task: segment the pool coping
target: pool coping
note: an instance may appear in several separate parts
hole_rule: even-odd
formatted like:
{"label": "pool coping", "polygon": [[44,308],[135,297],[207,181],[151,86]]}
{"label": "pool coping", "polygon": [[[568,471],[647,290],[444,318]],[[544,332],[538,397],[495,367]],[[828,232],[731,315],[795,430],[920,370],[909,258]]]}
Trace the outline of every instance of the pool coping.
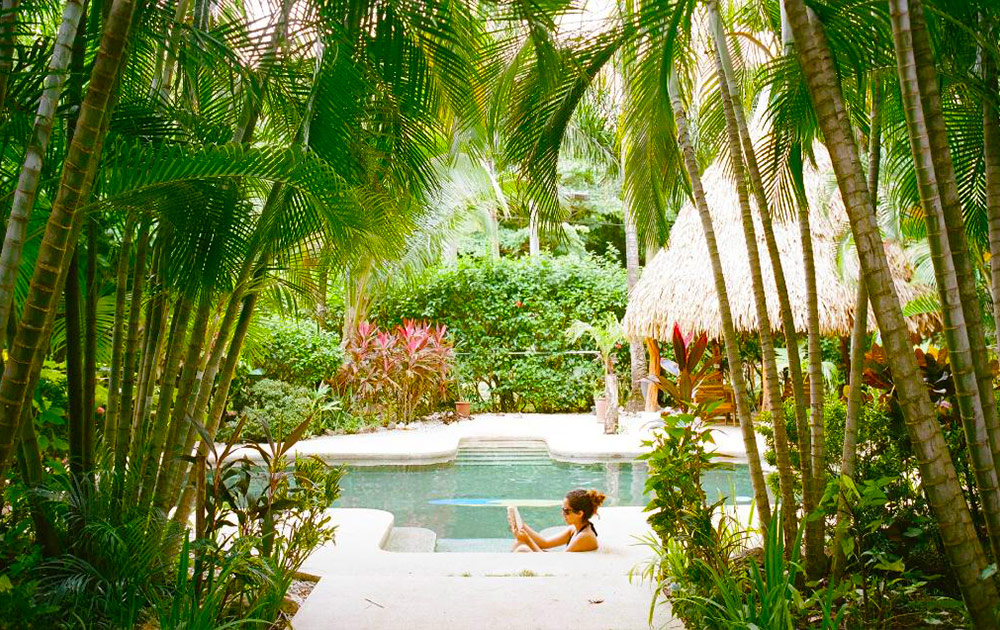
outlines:
{"label": "pool coping", "polygon": [[[341,463],[357,466],[396,465],[426,465],[445,464],[454,461],[460,448],[474,446],[478,443],[523,442],[543,443],[552,460],[569,463],[599,463],[632,462],[649,449],[641,443],[651,439],[653,434],[646,424],[655,414],[623,415],[622,426],[626,428],[626,433],[606,435],[594,416],[587,414],[480,414],[468,420],[449,424],[426,424],[362,434],[325,436],[303,440],[290,449],[288,456],[318,457],[331,463]],[[712,425],[717,457],[728,463],[747,464],[740,427]],[[251,449],[240,449],[240,455],[258,461],[261,456]],[[758,445],[763,448],[763,439],[758,435]]]}

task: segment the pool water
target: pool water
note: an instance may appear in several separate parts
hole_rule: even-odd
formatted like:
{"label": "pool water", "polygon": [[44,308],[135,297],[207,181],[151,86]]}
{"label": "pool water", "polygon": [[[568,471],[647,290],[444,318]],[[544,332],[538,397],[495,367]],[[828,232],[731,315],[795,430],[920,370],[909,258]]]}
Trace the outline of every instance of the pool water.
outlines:
{"label": "pool water", "polygon": [[[537,530],[564,523],[560,509],[565,493],[574,488],[595,488],[607,494],[607,506],[643,506],[649,501],[644,491],[647,475],[646,463],[629,461],[583,464],[559,462],[551,459],[545,445],[528,447],[461,447],[454,462],[436,465],[352,466],[341,482],[342,494],[335,507],[380,509],[394,513],[396,527],[419,527],[434,530],[440,543],[442,539],[510,539],[506,516],[506,506],[516,505],[526,522]],[[746,465],[709,472],[703,483],[709,499],[735,496],[738,503],[750,503],[752,492]]]}

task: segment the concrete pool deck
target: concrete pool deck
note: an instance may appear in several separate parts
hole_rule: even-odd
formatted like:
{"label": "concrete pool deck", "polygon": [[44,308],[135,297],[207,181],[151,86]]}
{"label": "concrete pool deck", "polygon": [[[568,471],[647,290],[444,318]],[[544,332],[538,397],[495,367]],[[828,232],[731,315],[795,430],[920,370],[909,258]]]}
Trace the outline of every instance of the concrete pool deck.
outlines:
{"label": "concrete pool deck", "polygon": [[[599,511],[600,550],[592,553],[423,553],[386,551],[393,527],[394,515],[382,510],[334,508],[328,512],[337,528],[336,542],[316,550],[306,561],[301,571],[321,578],[292,621],[293,630],[376,630],[402,628],[409,630],[565,630],[642,630],[650,627],[648,616],[654,587],[637,576],[655,554],[640,541],[651,533],[641,507],[606,507]],[[554,459],[573,462],[632,460],[645,450],[640,444],[652,434],[644,424],[657,415],[624,416],[622,434],[606,435],[592,414],[484,414],[452,424],[429,423],[366,434],[319,437],[301,442],[293,450],[293,454],[358,465],[440,463],[454,460],[458,447],[483,442],[544,442]],[[717,425],[713,426],[717,452],[736,463],[746,462],[740,428]],[[684,628],[664,603],[655,608],[652,627],[676,630]]]}
{"label": "concrete pool deck", "polygon": [[[386,551],[381,547],[393,524],[392,514],[378,510],[356,509],[330,509],[331,520],[338,525],[335,544],[318,549],[306,562],[301,571],[321,578],[292,621],[293,630],[349,629],[374,630],[400,628],[411,630],[489,630],[512,629],[562,630],[569,627],[584,630],[639,630],[650,627],[647,620],[653,587],[637,578],[629,579],[630,571],[640,571],[653,555],[637,538],[650,532],[640,507],[603,508],[597,521],[602,548],[592,553],[403,553]],[[653,628],[683,629],[683,624],[672,618],[665,603],[655,610]]]}
{"label": "concrete pool deck", "polygon": [[[326,436],[305,440],[294,447],[290,453],[305,456],[316,455],[329,461],[349,463],[356,465],[389,464],[426,464],[441,463],[453,460],[460,445],[478,441],[527,440],[545,441],[551,457],[557,460],[573,462],[632,460],[644,451],[641,441],[650,439],[651,431],[645,424],[659,414],[623,414],[621,423],[626,432],[613,435],[605,435],[601,424],[590,414],[479,414],[470,419],[451,423],[415,423],[406,427],[363,434]],[[736,463],[746,463],[744,444],[740,428],[736,426],[712,425],[717,454]],[[763,438],[758,435],[759,449],[765,448]]]}

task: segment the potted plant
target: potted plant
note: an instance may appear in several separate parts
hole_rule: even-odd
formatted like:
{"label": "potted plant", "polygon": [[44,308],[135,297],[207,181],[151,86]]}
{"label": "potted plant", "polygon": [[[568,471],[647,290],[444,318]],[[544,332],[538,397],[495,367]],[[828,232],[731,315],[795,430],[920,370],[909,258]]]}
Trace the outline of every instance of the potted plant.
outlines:
{"label": "potted plant", "polygon": [[[571,341],[576,342],[584,335],[588,335],[594,342],[600,356],[604,373],[604,391],[606,410],[604,418],[605,433],[616,433],[618,421],[618,403],[619,395],[618,380],[614,370],[614,353],[616,346],[625,340],[623,328],[614,313],[606,313],[603,318],[596,323],[590,324],[577,320],[572,323],[567,331],[567,336]],[[600,407],[598,407],[598,418],[600,418]]]}
{"label": "potted plant", "polygon": [[607,394],[602,383],[602,386],[594,391],[595,414],[598,422],[603,423],[605,422],[608,404]]}
{"label": "potted plant", "polygon": [[457,398],[455,402],[455,407],[456,413],[459,419],[466,419],[470,417],[471,409],[471,401],[464,396],[463,377],[463,371],[457,362],[453,369],[455,376],[456,390]]}

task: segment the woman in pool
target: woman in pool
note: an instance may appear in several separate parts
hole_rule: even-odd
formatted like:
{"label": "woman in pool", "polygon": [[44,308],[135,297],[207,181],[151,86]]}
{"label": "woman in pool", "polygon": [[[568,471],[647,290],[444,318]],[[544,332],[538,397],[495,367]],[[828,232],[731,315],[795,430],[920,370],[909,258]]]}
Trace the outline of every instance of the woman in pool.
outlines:
{"label": "woman in pool", "polygon": [[564,499],[562,509],[564,519],[569,527],[564,531],[548,539],[544,538],[527,525],[523,524],[513,532],[517,541],[512,550],[516,552],[537,552],[566,544],[566,552],[585,552],[598,549],[597,533],[590,520],[606,498],[604,494],[592,489],[590,490],[577,489],[569,492]]}

